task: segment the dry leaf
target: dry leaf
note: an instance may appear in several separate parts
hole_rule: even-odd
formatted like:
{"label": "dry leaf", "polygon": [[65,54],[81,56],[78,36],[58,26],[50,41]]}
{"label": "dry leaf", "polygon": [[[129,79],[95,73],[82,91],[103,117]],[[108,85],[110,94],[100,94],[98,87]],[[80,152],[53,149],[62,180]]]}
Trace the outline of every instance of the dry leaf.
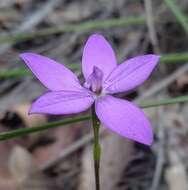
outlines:
{"label": "dry leaf", "polygon": [[165,173],[166,180],[169,188],[169,190],[187,190],[188,186],[187,177],[186,168],[181,161],[176,151],[169,150],[169,156],[171,164],[167,169]]}
{"label": "dry leaf", "polygon": [[27,150],[22,147],[18,146],[14,147],[14,148],[10,157],[9,166],[12,176],[12,177],[17,183],[17,189],[20,190],[50,190],[53,188],[57,189],[56,183],[48,177],[43,174],[39,169],[34,161],[33,157],[32,156]]}

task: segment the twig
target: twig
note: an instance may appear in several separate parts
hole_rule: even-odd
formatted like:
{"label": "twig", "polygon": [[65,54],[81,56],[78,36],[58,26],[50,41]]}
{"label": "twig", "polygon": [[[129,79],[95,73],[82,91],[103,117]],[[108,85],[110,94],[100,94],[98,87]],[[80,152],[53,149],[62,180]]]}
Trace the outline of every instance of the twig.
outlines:
{"label": "twig", "polygon": [[156,94],[158,92],[159,92],[171,83],[178,77],[182,75],[186,72],[188,71],[188,64],[186,64],[184,65],[177,70],[172,74],[168,76],[161,81],[153,85],[153,87],[151,88],[143,94],[138,98],[138,101],[144,99],[149,98],[147,97],[151,97],[151,95]]}
{"label": "twig", "polygon": [[[21,25],[16,28],[15,31],[12,32],[12,35],[22,35],[22,33],[32,29],[34,27],[38,24],[58,5],[61,1],[62,0],[49,0],[39,9],[35,12],[27,17],[26,18]],[[8,50],[12,44],[11,45],[11,41],[7,42],[9,43],[3,45],[0,49],[0,53],[2,54]]]}
{"label": "twig", "polygon": [[45,4],[41,6],[41,8],[37,10],[33,13],[27,17],[26,18],[22,24],[17,28],[15,32],[16,34],[21,33],[22,33],[29,30],[33,28],[43,20],[49,13],[53,11],[54,7],[55,9],[61,1],[62,0],[48,0]]}
{"label": "twig", "polygon": [[[45,163],[40,166],[40,169],[44,171],[49,169],[54,166],[60,162],[68,156],[84,146],[85,145],[89,143],[93,140],[93,132],[90,132],[90,133],[84,136],[80,139],[75,142],[67,148],[60,153],[56,158]],[[100,136],[104,133],[105,129],[102,129],[100,132]]]}
{"label": "twig", "polygon": [[[157,125],[158,129],[157,127],[158,141],[159,141],[158,145],[157,158],[155,170],[154,175],[152,182],[152,184],[150,190],[155,190],[159,189],[159,185],[162,174],[164,164],[165,160],[165,132],[164,128],[163,123],[160,123]],[[163,118],[164,114],[164,112],[163,108],[160,108],[158,111],[158,116],[160,119]]]}
{"label": "twig", "polygon": [[153,15],[152,4],[151,0],[144,0],[144,2],[146,13],[146,20],[149,32],[149,36],[154,49],[155,54],[156,53],[159,53],[160,52],[159,47],[159,46],[157,38],[157,34],[155,28]]}

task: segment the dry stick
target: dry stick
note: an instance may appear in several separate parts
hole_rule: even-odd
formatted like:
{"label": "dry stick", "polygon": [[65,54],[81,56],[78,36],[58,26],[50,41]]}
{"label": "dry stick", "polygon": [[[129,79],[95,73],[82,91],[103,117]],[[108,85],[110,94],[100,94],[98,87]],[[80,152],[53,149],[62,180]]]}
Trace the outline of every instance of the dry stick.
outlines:
{"label": "dry stick", "polygon": [[147,25],[149,32],[149,36],[154,49],[155,54],[156,53],[159,53],[160,52],[158,43],[157,36],[155,28],[154,19],[153,15],[152,4],[151,0],[144,0],[144,2],[146,13],[146,19]]}
{"label": "dry stick", "polygon": [[[29,30],[30,30],[38,24],[58,5],[61,1],[62,0],[49,0],[42,6],[40,7],[43,7],[39,9],[35,12],[27,17],[26,18],[21,25],[16,28],[15,31],[12,32],[13,35],[20,34],[21,34]],[[1,46],[0,50],[0,54],[2,54],[6,52],[11,46],[11,43],[8,43]]]}
{"label": "dry stick", "polygon": [[[77,150],[81,148],[85,145],[92,141],[93,139],[93,132],[90,132],[90,133],[84,136],[80,139],[78,140],[67,148],[60,153],[56,158],[45,163],[40,166],[40,169],[44,171],[49,169],[54,166],[60,162],[68,156],[73,153]],[[100,136],[104,133],[105,129],[103,127],[100,132]]]}
{"label": "dry stick", "polygon": [[[154,176],[152,182],[152,184],[150,190],[157,190],[158,188],[161,177],[164,164],[165,160],[165,153],[164,149],[165,145],[165,133],[163,124],[158,124],[158,129],[157,127],[159,142],[159,147],[157,153],[157,159],[155,169]],[[164,114],[164,110],[162,106],[158,111],[158,117],[163,119]]]}
{"label": "dry stick", "polygon": [[[92,132],[78,140],[60,153],[56,158],[41,165],[40,169],[43,170],[47,170],[54,166],[58,163],[77,150],[81,148],[85,145],[93,140],[93,134]],[[169,76],[164,79],[163,78],[163,82],[159,82],[154,85],[154,87],[148,90],[142,95],[135,99],[136,103],[137,102],[143,99],[148,98],[155,94],[163,89],[171,83],[179,76],[183,74],[187,71],[188,71],[188,64],[186,64]],[[102,129],[100,134],[104,132],[105,129]]]}
{"label": "dry stick", "polygon": [[[149,36],[151,43],[153,47],[153,49],[156,54],[160,54],[159,41],[158,43],[157,35],[155,27],[155,23],[154,22],[155,20],[153,15],[152,2],[151,0],[144,0],[145,9],[146,13],[146,23],[148,28]],[[166,68],[165,66],[160,64],[160,67],[159,68],[162,74],[165,74]]]}
{"label": "dry stick", "polygon": [[[184,73],[188,71],[188,64],[186,64],[180,68],[172,74],[164,79],[163,80],[162,82],[158,82],[158,83],[154,85],[154,87],[149,90],[138,98],[137,101],[139,101],[143,99],[145,99],[149,97],[154,94],[155,94],[163,89],[171,83],[179,76],[183,75]],[[160,127],[158,135],[159,135],[159,138],[160,148],[158,152],[158,157],[155,171],[154,176],[151,187],[151,190],[156,190],[159,188],[157,188],[159,183],[162,171],[162,169],[164,162],[164,154],[163,150],[164,144],[164,130],[163,126],[158,126]]]}
{"label": "dry stick", "polygon": [[16,31],[16,33],[22,33],[34,27],[44,19],[49,13],[53,11],[54,7],[55,9],[61,1],[62,0],[48,0],[50,1],[46,1],[48,2],[40,7],[43,7],[39,9],[32,14],[28,16],[22,24]]}
{"label": "dry stick", "polygon": [[151,88],[147,91],[141,95],[139,97],[137,100],[138,101],[145,99],[152,96],[154,94],[155,94],[163,89],[171,83],[179,76],[180,76],[186,72],[188,71],[188,63],[182,66],[176,71],[169,76],[165,77],[167,78],[162,79],[162,81],[155,84],[154,84],[152,88]]}

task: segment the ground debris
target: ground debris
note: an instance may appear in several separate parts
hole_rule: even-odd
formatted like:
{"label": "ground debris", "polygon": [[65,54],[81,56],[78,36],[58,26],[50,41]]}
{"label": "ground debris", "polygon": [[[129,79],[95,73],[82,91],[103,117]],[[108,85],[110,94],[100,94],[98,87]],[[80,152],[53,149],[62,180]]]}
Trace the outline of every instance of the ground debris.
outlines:
{"label": "ground debris", "polygon": [[[87,22],[92,25],[92,21],[103,21],[107,19],[137,17],[147,17],[144,1],[128,0],[100,0],[96,1],[90,0],[79,0],[75,1],[61,0],[0,0],[0,41],[6,34],[11,38],[0,43],[0,72],[10,71],[21,68],[26,69],[19,57],[19,53],[26,52],[34,52],[49,56],[64,64],[69,65],[73,63],[80,64],[82,55],[83,45],[91,33],[100,33],[109,39],[117,54],[118,63],[124,62],[125,58],[143,54],[154,53],[156,49],[151,39],[151,32],[147,23],[131,26],[127,25],[114,28],[86,30],[76,30],[72,32],[64,32],[26,39],[20,39],[19,35],[35,32],[50,28],[65,27],[70,24],[73,26]],[[70,125],[66,127],[53,129],[0,143],[0,190],[58,190],[62,189],[69,190],[94,190],[93,162],[91,139],[64,156],[62,160],[55,162],[60,156],[81,139],[91,133],[88,121],[78,124]],[[157,108],[147,109],[146,114],[150,117],[155,134],[154,144],[150,147],[134,143],[109,132],[101,136],[103,148],[101,167],[101,180],[102,190],[150,190],[155,177],[161,143],[159,128],[164,128],[165,143],[163,145],[164,155],[163,166],[160,172],[160,178],[157,182],[158,189],[165,190],[171,190],[188,189],[187,181],[188,177],[188,124],[188,103],[176,105],[164,106],[162,115],[157,117]],[[37,116],[27,116],[28,110],[32,102],[46,90],[31,74],[12,77],[0,78],[0,132],[9,131],[14,129],[27,128],[40,125],[50,121],[66,118],[61,116],[50,117],[45,115]],[[188,38],[173,14],[168,9],[163,0],[155,1],[150,0],[152,5],[153,28],[159,51],[162,54],[187,52]],[[174,97],[188,94],[188,74],[180,72],[172,74],[182,67],[178,60],[176,64],[165,64],[154,72],[152,78],[143,85],[139,90],[135,90],[132,95],[124,97],[131,100],[137,97],[154,100],[160,95],[164,97]],[[187,0],[182,0],[179,5],[186,15],[188,8]],[[12,40],[11,35],[19,34],[17,38]],[[76,70],[79,77],[83,83],[80,71]],[[149,91],[149,95],[144,97],[144,93]],[[43,168],[50,163],[50,168]]]}

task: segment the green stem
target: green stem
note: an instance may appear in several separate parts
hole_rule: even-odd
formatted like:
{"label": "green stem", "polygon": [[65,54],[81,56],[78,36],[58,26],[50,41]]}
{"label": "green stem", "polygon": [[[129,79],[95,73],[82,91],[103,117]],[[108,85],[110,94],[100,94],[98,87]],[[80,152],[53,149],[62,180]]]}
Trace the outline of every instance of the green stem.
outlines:
{"label": "green stem", "polygon": [[99,141],[99,136],[100,120],[99,122],[98,118],[95,113],[95,105],[93,105],[92,108],[92,122],[94,134],[94,139],[93,152],[94,162],[95,178],[96,190],[100,190],[100,175],[99,171],[100,167],[100,163],[101,149]]}
{"label": "green stem", "polygon": [[25,40],[30,40],[34,38],[41,37],[43,37],[56,34],[61,34],[65,32],[86,32],[94,30],[106,29],[111,28],[122,27],[142,25],[145,23],[145,18],[143,17],[130,17],[128,18],[120,18],[101,20],[89,21],[84,23],[74,24],[66,24],[62,26],[49,28],[40,30],[36,32],[27,33],[19,34],[12,34],[1,36],[0,37],[0,42],[3,43],[12,42],[14,43]]}

